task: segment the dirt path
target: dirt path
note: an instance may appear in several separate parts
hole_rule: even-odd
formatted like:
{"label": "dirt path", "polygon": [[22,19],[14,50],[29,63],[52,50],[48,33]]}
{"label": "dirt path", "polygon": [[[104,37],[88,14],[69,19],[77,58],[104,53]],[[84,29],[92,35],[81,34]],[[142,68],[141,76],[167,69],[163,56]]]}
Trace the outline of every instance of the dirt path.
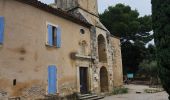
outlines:
{"label": "dirt path", "polygon": [[[103,99],[101,100],[168,100],[168,94],[166,92],[152,93],[153,94],[144,93],[144,89],[148,89],[149,88],[148,86],[136,85],[126,85],[125,87],[129,88],[129,93],[127,94],[122,95],[118,95],[106,97]],[[136,94],[136,92],[141,92],[140,94]]]}

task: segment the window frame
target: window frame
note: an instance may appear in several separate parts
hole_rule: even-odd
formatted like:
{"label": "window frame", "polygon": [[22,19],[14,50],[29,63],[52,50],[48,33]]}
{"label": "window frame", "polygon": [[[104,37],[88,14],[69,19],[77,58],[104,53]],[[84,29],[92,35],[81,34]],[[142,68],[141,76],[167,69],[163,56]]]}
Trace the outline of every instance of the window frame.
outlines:
{"label": "window frame", "polygon": [[[47,47],[51,47],[58,48],[56,43],[54,46],[54,42],[53,40],[52,47],[48,42],[48,38],[49,40],[48,35],[49,35],[48,30],[48,25],[52,25],[51,26],[56,28],[57,30],[59,27],[59,25],[51,23],[52,22],[46,22],[46,43],[45,43]],[[57,38],[57,35],[56,33],[56,37]],[[52,38],[54,38],[53,36]],[[58,40],[56,39],[56,41]],[[53,34],[53,33],[52,32],[52,34]],[[61,37],[60,36],[60,38],[61,38]]]}

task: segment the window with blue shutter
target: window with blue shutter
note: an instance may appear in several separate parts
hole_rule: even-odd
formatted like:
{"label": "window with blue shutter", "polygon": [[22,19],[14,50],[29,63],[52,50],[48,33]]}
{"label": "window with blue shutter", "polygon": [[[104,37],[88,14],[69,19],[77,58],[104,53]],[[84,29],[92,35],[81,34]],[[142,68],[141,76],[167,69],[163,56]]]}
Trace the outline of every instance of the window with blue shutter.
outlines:
{"label": "window with blue shutter", "polygon": [[55,65],[51,65],[49,66],[48,67],[48,94],[56,94],[57,92],[57,67]]}
{"label": "window with blue shutter", "polygon": [[57,48],[60,48],[61,46],[61,29],[58,25],[57,30],[57,42],[56,40],[57,44]]}
{"label": "window with blue shutter", "polygon": [[60,27],[56,27],[51,25],[48,25],[48,44],[49,46],[53,46],[59,48],[61,47],[61,28]]}
{"label": "window with blue shutter", "polygon": [[4,38],[4,17],[0,16],[0,44],[3,44]]}
{"label": "window with blue shutter", "polygon": [[53,33],[52,30],[52,26],[50,25],[48,25],[48,45],[53,46],[53,39],[52,36],[53,38],[52,33]]}

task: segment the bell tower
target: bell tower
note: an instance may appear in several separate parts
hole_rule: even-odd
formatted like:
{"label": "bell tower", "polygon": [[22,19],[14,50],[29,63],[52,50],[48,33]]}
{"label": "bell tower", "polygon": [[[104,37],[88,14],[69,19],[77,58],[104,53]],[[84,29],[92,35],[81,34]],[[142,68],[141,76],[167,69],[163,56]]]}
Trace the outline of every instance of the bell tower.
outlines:
{"label": "bell tower", "polygon": [[58,8],[65,10],[70,10],[75,8],[79,8],[85,11],[93,14],[98,15],[98,5],[97,0],[55,0],[55,4],[56,3]]}
{"label": "bell tower", "polygon": [[98,14],[98,5],[97,0],[78,0],[79,7],[87,11],[96,15]]}
{"label": "bell tower", "polygon": [[55,0],[55,4],[57,4],[57,7],[63,10],[67,10],[65,11],[70,10],[78,6],[77,0]]}

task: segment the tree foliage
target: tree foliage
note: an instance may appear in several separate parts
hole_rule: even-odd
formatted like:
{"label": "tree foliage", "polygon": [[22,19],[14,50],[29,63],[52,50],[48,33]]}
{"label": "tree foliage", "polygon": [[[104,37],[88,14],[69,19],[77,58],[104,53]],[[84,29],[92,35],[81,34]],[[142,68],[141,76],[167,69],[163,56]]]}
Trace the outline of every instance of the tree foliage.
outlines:
{"label": "tree foliage", "polygon": [[[137,10],[132,10],[130,6],[126,6],[122,4],[117,4],[117,5],[113,7],[111,6],[102,14],[100,14],[100,19],[101,21],[114,36],[121,37],[122,42],[123,41],[127,41],[130,40],[137,41],[142,40],[142,41],[142,42],[147,43],[148,41],[146,38],[146,36],[148,40],[150,35],[149,32],[151,31],[152,27],[151,21],[151,16],[149,16],[139,17],[139,14]],[[143,41],[145,37],[145,41]]]}
{"label": "tree foliage", "polygon": [[139,14],[137,10],[132,10],[130,6],[127,6],[123,4],[118,4],[115,6],[111,6],[102,14],[100,14],[100,19],[101,21],[111,33],[112,34],[115,36],[120,37],[121,41],[122,55],[123,64],[124,68],[124,72],[135,72],[138,68],[139,63],[142,62],[146,55],[146,50],[145,45],[152,39],[153,39],[152,35],[150,35],[150,32],[152,28],[151,25],[152,27],[151,21],[152,23],[151,16],[149,16],[139,17]]}
{"label": "tree foliage", "polygon": [[144,71],[146,76],[147,74],[147,77],[153,77],[157,78],[158,72],[157,62],[155,61],[143,60],[143,62],[141,62],[139,66],[140,66],[140,69],[141,67]]}
{"label": "tree foliage", "polygon": [[139,73],[146,76],[144,77],[146,78],[150,78],[151,84],[151,85],[158,84],[159,83],[158,78],[158,67],[156,59],[156,47],[152,45],[149,45],[147,49],[147,54],[143,61],[139,64],[139,69],[140,67]]}
{"label": "tree foliage", "polygon": [[[170,61],[170,1],[168,0],[152,0],[152,10],[153,16],[152,14],[153,22],[153,26],[155,42],[157,49],[157,58],[159,69],[159,76],[161,80],[162,84],[164,88],[167,92],[169,95],[170,93]],[[169,98],[170,100],[170,97]]]}

